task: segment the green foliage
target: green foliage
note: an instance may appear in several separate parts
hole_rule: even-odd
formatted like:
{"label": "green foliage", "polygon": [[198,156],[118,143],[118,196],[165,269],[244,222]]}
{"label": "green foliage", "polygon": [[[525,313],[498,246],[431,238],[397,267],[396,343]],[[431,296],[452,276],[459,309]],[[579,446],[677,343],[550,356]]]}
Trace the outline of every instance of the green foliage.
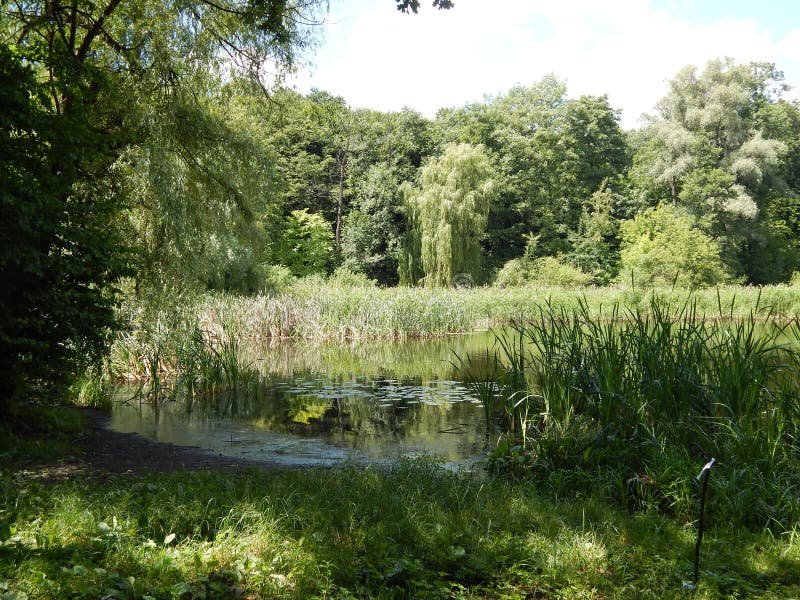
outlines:
{"label": "green foliage", "polygon": [[405,246],[406,257],[400,271],[401,281],[414,284],[414,269],[407,265],[420,265],[425,285],[433,287],[451,285],[456,275],[467,275],[477,282],[482,279],[480,239],[485,230],[494,187],[491,168],[482,147],[461,144],[446,146],[441,156],[432,160],[421,170],[419,188],[405,188],[405,201],[412,241]]}
{"label": "green foliage", "polygon": [[[400,11],[406,13],[410,11],[417,15],[420,4],[419,0],[394,0],[397,4],[396,8]],[[454,6],[454,2],[451,0],[433,0],[432,6],[441,10],[444,9],[449,9]]]}
{"label": "green foliage", "polygon": [[282,265],[263,265],[264,279],[264,284],[263,291],[268,294],[276,294],[286,291],[293,283],[295,279],[289,268]]}
{"label": "green foliage", "polygon": [[719,248],[715,241],[695,227],[694,220],[688,215],[669,205],[664,205],[649,210],[622,224],[620,228],[621,247],[619,282],[624,283],[633,282],[633,286],[694,288],[718,285],[730,280],[720,259]]}
{"label": "green foliage", "polygon": [[[136,281],[138,289],[147,288],[172,294],[173,287],[225,289],[251,294],[261,288],[263,275],[258,266],[264,257],[264,247],[278,217],[274,194],[275,178],[267,149],[253,134],[256,125],[234,105],[226,106],[216,97],[201,98],[198,93],[190,102],[174,99],[165,107],[151,107],[141,118],[147,135],[140,144],[131,145],[115,164],[112,173],[115,184],[125,190],[130,207],[126,216],[140,259]],[[160,109],[160,118],[153,114]]]}
{"label": "green foliage", "polygon": [[356,288],[374,288],[377,281],[370,279],[362,273],[354,272],[344,267],[338,267],[327,279],[328,284],[335,287]]}
{"label": "green foliage", "polygon": [[619,268],[619,223],[614,213],[615,197],[603,184],[600,189],[592,194],[590,201],[584,207],[577,232],[571,239],[573,248],[566,259],[568,263],[591,275],[595,284],[607,284],[615,279]]}
{"label": "green foliage", "polygon": [[284,221],[281,236],[273,255],[275,261],[288,267],[294,276],[303,276],[315,273],[325,273],[332,261],[333,245],[333,235],[330,224],[320,215],[310,213],[305,209],[293,211]]}
{"label": "green foliage", "polygon": [[367,172],[357,194],[356,205],[345,218],[342,243],[343,266],[355,271],[360,271],[384,284],[397,284],[397,274],[402,241],[401,226],[403,222],[402,207],[402,192],[397,180],[396,172],[379,165],[373,165]]}
{"label": "green foliage", "polygon": [[526,286],[532,280],[532,270],[530,261],[522,258],[508,260],[496,275],[493,285],[501,288],[516,287]]}
{"label": "green foliage", "polygon": [[73,382],[68,391],[68,399],[73,405],[82,406],[106,410],[110,410],[112,406],[112,385],[109,379],[107,370],[94,366],[85,372]]}
{"label": "green foliage", "polygon": [[437,122],[444,141],[460,141],[484,145],[495,169],[497,197],[490,210],[485,247],[491,264],[496,267],[523,254],[524,234],[534,234],[540,237],[539,256],[567,253],[570,249],[569,237],[578,227],[582,205],[590,195],[600,188],[603,181],[623,174],[629,162],[625,139],[619,126],[617,113],[609,106],[607,98],[585,96],[578,99],[567,99],[565,83],[550,75],[530,87],[515,87],[505,94],[461,109],[440,112]]}
{"label": "green foliage", "polygon": [[[205,102],[220,73],[245,73],[255,80],[265,64],[281,72],[292,65],[296,51],[314,41],[306,26],[313,21],[320,2],[210,3],[200,8],[179,3],[138,2],[80,3],[57,0],[46,5],[3,3],[0,38],[16,42],[14,53],[2,44],[2,89],[4,110],[1,131],[3,210],[2,269],[9,296],[2,299],[2,403],[15,393],[21,381],[51,384],[75,374],[77,364],[96,359],[103,352],[108,328],[113,325],[114,285],[122,275],[129,274],[127,248],[141,248],[140,276],[160,289],[181,290],[184,275],[196,275],[196,271],[163,259],[164,255],[184,257],[210,239],[202,225],[209,216],[222,220],[244,216],[238,224],[252,224],[248,210],[249,190],[237,189],[245,172],[250,175],[255,165],[230,153]],[[249,289],[257,282],[255,244],[242,248],[238,233],[229,229],[217,238],[217,265],[203,271],[212,286]]]}
{"label": "green foliage", "polygon": [[780,281],[786,276],[781,265],[770,271],[761,267],[764,262],[760,257],[774,252],[777,241],[781,239],[780,225],[774,230],[765,211],[774,190],[783,188],[782,176],[791,178],[789,166],[796,157],[791,151],[796,148],[797,120],[792,119],[790,106],[779,98],[785,87],[781,84],[783,76],[773,65],[758,63],[738,65],[728,59],[711,61],[699,75],[693,66],[680,71],[670,83],[670,93],[659,102],[660,120],[655,119],[643,130],[636,151],[631,179],[635,189],[653,205],[666,200],[684,206],[694,215],[700,228],[718,241],[727,270],[737,275],[744,274],[753,282]]}
{"label": "green foliage", "polygon": [[[546,305],[529,322],[516,324],[514,335],[498,335],[497,374],[492,378],[498,398],[491,400],[507,408],[504,439],[492,457],[494,467],[511,472],[531,472],[552,485],[558,494],[573,493],[585,485],[620,502],[639,501],[644,485],[654,508],[690,517],[690,465],[704,463],[710,456],[723,457],[724,466],[714,474],[719,491],[715,499],[717,518],[757,528],[776,526],[781,531],[797,521],[800,505],[790,493],[800,480],[800,469],[796,459],[799,419],[796,402],[799,382],[795,376],[800,325],[795,319],[784,325],[772,319],[760,324],[753,313],[744,320],[730,320],[733,309],[719,305],[719,322],[704,318],[690,302],[676,308],[652,298],[646,315],[636,310],[621,314],[617,304],[598,319],[583,305],[565,310]],[[585,477],[583,482],[563,480],[567,477]],[[757,488],[758,495],[745,492]]]}
{"label": "green foliage", "polygon": [[[267,145],[274,152],[277,178],[277,199],[286,211],[305,209],[320,214],[334,225],[338,257],[348,269],[363,272],[385,284],[397,284],[397,263],[404,224],[400,183],[416,178],[416,169],[430,152],[427,120],[411,110],[385,114],[374,111],[350,109],[344,100],[320,91],[314,91],[306,97],[282,89],[275,97],[273,105],[256,109]],[[238,103],[252,96],[254,92],[230,87]]]}
{"label": "green foliage", "polygon": [[534,281],[541,286],[547,286],[572,288],[585,286],[591,284],[593,280],[591,275],[585,273],[579,269],[566,263],[559,257],[543,257],[536,260],[533,267]]}
{"label": "green foliage", "polygon": [[800,269],[800,202],[797,196],[770,194],[760,220],[759,235],[752,244],[747,269],[755,283],[762,283],[774,281],[785,281],[793,271]]}
{"label": "green foliage", "polygon": [[498,287],[505,287],[528,286],[574,288],[587,286],[593,283],[592,276],[571,265],[565,263],[561,257],[543,257],[536,259],[519,258],[508,261],[498,273],[493,284]]}
{"label": "green foliage", "polygon": [[87,116],[76,109],[69,114],[53,115],[46,110],[45,89],[35,82],[33,71],[5,45],[0,45],[0,102],[5,108],[0,119],[0,221],[4,223],[0,237],[0,270],[4,283],[0,298],[0,413],[7,409],[7,403],[30,391],[31,384],[59,387],[105,353],[108,331],[114,324],[115,282],[128,271],[128,257],[114,222],[121,202],[117,196],[99,183],[96,173],[108,165],[106,141],[84,120]]}

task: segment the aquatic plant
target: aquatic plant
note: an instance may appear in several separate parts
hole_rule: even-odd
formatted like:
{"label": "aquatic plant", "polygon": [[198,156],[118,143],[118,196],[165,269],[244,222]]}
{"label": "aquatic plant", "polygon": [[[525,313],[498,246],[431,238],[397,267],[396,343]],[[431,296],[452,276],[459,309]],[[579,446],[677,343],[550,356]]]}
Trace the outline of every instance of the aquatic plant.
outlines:
{"label": "aquatic plant", "polygon": [[[734,309],[718,300],[717,314],[709,320],[691,300],[675,306],[653,297],[645,311],[613,306],[598,318],[583,301],[575,309],[543,304],[535,318],[514,324],[512,339],[498,337],[497,363],[505,367],[493,381],[514,416],[506,419],[507,435],[493,455],[494,466],[507,467],[510,455],[517,452],[513,472],[522,464],[563,493],[572,486],[607,487],[609,495],[625,502],[643,491],[641,483],[647,481],[653,501],[671,510],[684,510],[689,477],[683,471],[713,455],[719,460],[718,485],[724,491],[721,511],[737,522],[758,526],[790,527],[800,516],[800,501],[790,491],[800,485],[798,399],[800,395],[800,325],[796,318],[784,322],[760,313],[757,301],[746,318],[734,318]],[[521,382],[527,389],[507,385],[508,381]],[[515,402],[521,395],[527,402]]]}

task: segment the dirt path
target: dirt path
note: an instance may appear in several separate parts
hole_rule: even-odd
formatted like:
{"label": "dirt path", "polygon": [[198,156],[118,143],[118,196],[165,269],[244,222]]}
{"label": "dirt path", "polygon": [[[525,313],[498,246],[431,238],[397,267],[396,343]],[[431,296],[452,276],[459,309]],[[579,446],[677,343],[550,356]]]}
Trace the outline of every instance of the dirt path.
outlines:
{"label": "dirt path", "polygon": [[53,462],[39,461],[24,465],[24,471],[31,477],[52,480],[57,480],[82,476],[95,476],[104,477],[113,475],[206,470],[234,470],[246,468],[277,468],[276,464],[263,461],[252,461],[217,455],[202,448],[177,446],[172,444],[154,441],[134,433],[119,433],[108,428],[110,417],[102,411],[76,408],[67,410],[77,410],[85,414],[89,422],[88,432],[76,439],[76,452]]}

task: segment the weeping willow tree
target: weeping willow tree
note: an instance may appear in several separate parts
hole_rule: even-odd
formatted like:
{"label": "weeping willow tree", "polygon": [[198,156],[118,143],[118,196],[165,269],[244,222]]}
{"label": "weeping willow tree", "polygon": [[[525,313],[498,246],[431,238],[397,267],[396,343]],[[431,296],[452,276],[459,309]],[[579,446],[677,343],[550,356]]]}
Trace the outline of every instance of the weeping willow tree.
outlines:
{"label": "weeping willow tree", "polygon": [[208,288],[252,292],[257,290],[261,282],[260,271],[269,232],[274,226],[278,211],[274,190],[275,178],[271,161],[266,151],[252,133],[252,125],[236,111],[211,97],[184,103],[173,101],[163,110],[171,112],[166,117],[150,119],[147,139],[139,145],[131,145],[115,164],[111,173],[130,201],[126,212],[131,238],[139,257],[136,287],[139,292],[174,293],[175,289]]}
{"label": "weeping willow tree", "polygon": [[457,279],[464,281],[480,281],[482,277],[480,240],[486,229],[490,204],[494,194],[495,185],[491,177],[491,166],[482,146],[474,146],[467,144],[453,144],[446,146],[441,156],[432,160],[421,169],[419,187],[405,186],[404,198],[408,227],[405,247],[399,270],[401,283],[412,284],[422,280],[426,286],[449,286]]}

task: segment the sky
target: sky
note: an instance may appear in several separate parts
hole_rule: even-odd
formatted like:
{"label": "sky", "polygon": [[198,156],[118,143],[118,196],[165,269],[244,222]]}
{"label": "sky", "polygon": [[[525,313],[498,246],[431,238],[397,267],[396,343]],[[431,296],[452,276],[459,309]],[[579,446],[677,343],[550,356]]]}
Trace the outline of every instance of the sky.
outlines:
{"label": "sky", "polygon": [[[343,97],[351,107],[395,111],[407,106],[431,118],[440,108],[457,107],[503,93],[516,85],[532,85],[550,72],[565,82],[571,99],[584,94],[608,95],[611,106],[621,110],[621,123],[626,130],[639,126],[642,113],[653,113],[656,102],[666,93],[668,80],[684,66],[695,65],[701,70],[708,60],[729,56],[739,63],[762,61],[774,63],[790,86],[800,88],[800,1],[783,0],[456,0],[454,9],[442,11],[432,8],[430,0],[421,0],[420,14],[400,14],[393,0],[332,0],[326,21],[318,30],[321,42],[289,84],[303,94],[315,87]],[[794,89],[786,97],[800,99],[800,90]]]}

